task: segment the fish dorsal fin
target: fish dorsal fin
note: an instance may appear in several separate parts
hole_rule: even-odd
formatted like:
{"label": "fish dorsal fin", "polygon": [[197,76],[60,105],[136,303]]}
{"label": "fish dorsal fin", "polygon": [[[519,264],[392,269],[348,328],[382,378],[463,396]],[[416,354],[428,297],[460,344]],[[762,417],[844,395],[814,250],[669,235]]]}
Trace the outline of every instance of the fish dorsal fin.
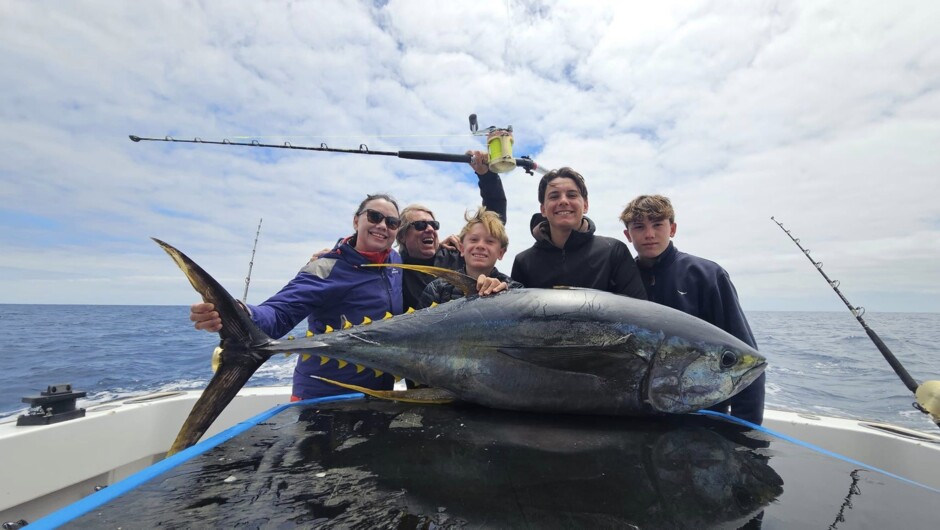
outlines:
{"label": "fish dorsal fin", "polygon": [[412,389],[401,391],[381,391],[341,382],[317,376],[310,377],[321,380],[341,387],[368,395],[380,399],[425,404],[444,404],[451,403],[457,400],[456,396],[452,393],[446,390],[437,388],[426,388]]}
{"label": "fish dorsal fin", "polygon": [[601,345],[571,345],[549,346],[520,346],[498,347],[498,351],[515,359],[548,369],[579,373],[584,373],[606,377],[619,377],[624,372],[633,373],[636,368],[633,364],[638,361],[646,364],[646,359],[637,352],[637,342],[633,334],[629,334],[614,342]]}
{"label": "fish dorsal fin", "polygon": [[365,264],[360,266],[365,267],[386,267],[397,268],[416,271],[431,275],[437,278],[442,278],[449,283],[458,289],[466,296],[477,294],[476,286],[477,280],[465,274],[445,268],[421,265],[403,264],[384,263],[382,264]]}

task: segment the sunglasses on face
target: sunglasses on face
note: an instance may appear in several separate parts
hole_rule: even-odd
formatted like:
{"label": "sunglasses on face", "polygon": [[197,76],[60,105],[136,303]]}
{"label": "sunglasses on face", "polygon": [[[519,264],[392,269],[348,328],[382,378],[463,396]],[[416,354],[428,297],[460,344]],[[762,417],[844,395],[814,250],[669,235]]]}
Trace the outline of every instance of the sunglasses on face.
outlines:
{"label": "sunglasses on face", "polygon": [[384,220],[387,227],[391,230],[396,230],[401,226],[402,222],[399,217],[385,215],[378,211],[370,209],[366,209],[356,214],[359,215],[365,213],[369,222],[378,225]]}
{"label": "sunglasses on face", "polygon": [[413,221],[408,225],[412,227],[417,231],[423,231],[430,225],[435,231],[439,230],[440,224],[439,222],[435,220],[428,221],[422,220],[417,221]]}

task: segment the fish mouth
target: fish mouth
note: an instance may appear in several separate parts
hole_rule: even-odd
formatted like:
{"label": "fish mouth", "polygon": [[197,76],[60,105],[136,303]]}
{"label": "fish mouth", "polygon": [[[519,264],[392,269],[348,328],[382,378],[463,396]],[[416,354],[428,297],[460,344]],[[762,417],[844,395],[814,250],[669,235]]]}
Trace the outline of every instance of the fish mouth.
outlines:
{"label": "fish mouth", "polygon": [[767,362],[765,359],[761,359],[740,375],[736,383],[742,387],[737,392],[743,391],[746,386],[749,385],[758,378],[765,370],[767,366]]}

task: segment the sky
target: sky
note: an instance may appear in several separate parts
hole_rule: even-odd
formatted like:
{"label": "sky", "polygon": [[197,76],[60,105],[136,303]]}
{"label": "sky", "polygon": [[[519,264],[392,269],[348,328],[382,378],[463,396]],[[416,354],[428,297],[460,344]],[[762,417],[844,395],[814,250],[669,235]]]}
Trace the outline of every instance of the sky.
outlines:
{"label": "sky", "polygon": [[[129,141],[128,135],[303,145],[458,153],[484,147],[484,139],[470,134],[467,115],[478,114],[480,126],[513,127],[515,156],[530,156],[545,168],[571,166],[586,176],[590,216],[601,234],[625,240],[618,217],[626,202],[642,193],[669,195],[677,211],[677,248],[719,262],[730,274],[745,310],[845,311],[841,301],[771,216],[789,228],[852,302],[870,311],[940,312],[940,3],[916,1],[718,1],[638,2],[484,1],[58,2],[4,0],[0,9],[0,303],[188,305],[199,300],[182,274],[149,237],[157,237],[180,248],[241,299],[260,218],[262,222],[247,300],[256,303],[273,294],[303,266],[311,254],[352,233],[352,215],[366,193],[391,193],[403,205],[419,201],[435,211],[445,235],[460,231],[464,212],[480,203],[475,177],[468,165],[361,155]],[[537,209],[537,178],[518,169],[502,175],[508,198],[509,251],[497,267],[509,273],[515,254],[532,245],[527,220]]]}

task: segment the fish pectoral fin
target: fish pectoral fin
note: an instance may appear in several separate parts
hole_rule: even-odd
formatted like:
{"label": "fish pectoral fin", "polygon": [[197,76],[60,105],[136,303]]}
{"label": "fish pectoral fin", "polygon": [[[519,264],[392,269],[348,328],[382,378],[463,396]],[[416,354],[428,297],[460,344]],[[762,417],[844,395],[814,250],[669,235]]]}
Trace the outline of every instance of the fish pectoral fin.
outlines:
{"label": "fish pectoral fin", "polygon": [[476,285],[478,284],[476,279],[459,272],[444,268],[424,265],[384,263],[382,264],[365,264],[360,266],[365,267],[390,267],[416,271],[443,279],[458,289],[466,296],[477,294]]}
{"label": "fish pectoral fin", "polygon": [[380,399],[423,404],[445,404],[454,402],[458,399],[454,394],[446,390],[437,388],[428,388],[410,389],[402,391],[384,391],[371,389],[312,375],[311,377],[317,379]]}
{"label": "fish pectoral fin", "polygon": [[617,376],[622,372],[632,373],[636,370],[635,364],[639,363],[645,366],[647,361],[637,353],[630,336],[615,344],[548,346],[530,347],[518,346],[497,348],[499,352],[518,360],[549,369],[605,376],[606,377]]}

